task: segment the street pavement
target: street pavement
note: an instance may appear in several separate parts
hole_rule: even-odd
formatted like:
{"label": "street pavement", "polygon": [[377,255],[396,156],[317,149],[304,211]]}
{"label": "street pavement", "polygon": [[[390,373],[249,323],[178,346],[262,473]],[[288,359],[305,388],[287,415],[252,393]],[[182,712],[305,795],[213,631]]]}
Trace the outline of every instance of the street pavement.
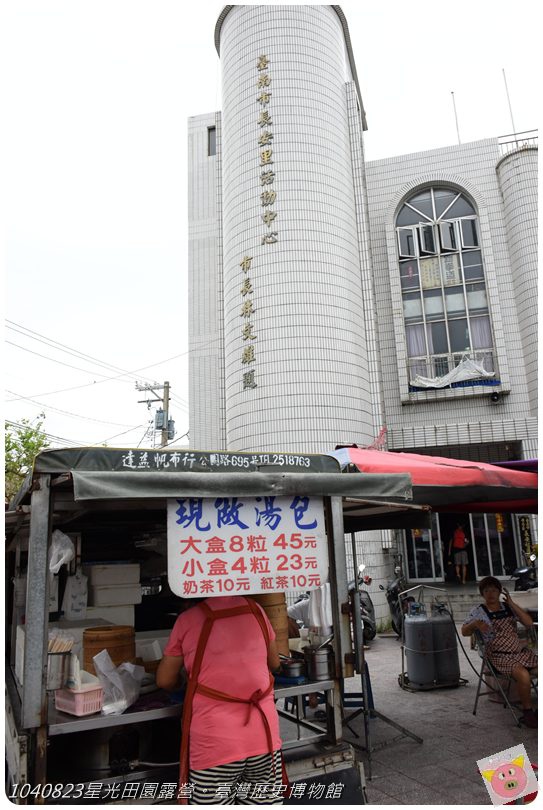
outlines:
{"label": "street pavement", "polygon": [[[370,721],[371,764],[366,750],[357,749],[366,773],[368,802],[372,804],[397,805],[491,805],[491,800],[477,768],[477,760],[523,743],[531,763],[537,763],[537,730],[516,726],[509,710],[485,696],[480,697],[476,716],[472,714],[478,679],[461,650],[478,671],[480,667],[480,659],[476,650],[470,650],[470,640],[461,637],[458,643],[461,677],[468,682],[455,688],[442,688],[416,692],[403,690],[397,681],[402,668],[401,645],[395,636],[377,636],[365,652],[370,678],[375,710],[422,739],[422,744],[403,734],[383,719],[374,716]],[[345,740],[365,747],[363,716],[359,714],[345,729]],[[346,692],[360,692],[360,677],[346,681]],[[346,712],[348,716],[357,710],[352,708]]]}

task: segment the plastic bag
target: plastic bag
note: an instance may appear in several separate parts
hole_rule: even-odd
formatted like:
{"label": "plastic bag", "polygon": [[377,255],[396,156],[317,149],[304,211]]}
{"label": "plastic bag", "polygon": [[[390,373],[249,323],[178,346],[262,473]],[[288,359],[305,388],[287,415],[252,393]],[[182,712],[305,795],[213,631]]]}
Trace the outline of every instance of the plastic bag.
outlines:
{"label": "plastic bag", "polygon": [[73,542],[68,536],[57,529],[52,532],[52,543],[49,555],[49,570],[51,574],[57,574],[63,564],[70,562],[75,557],[75,550]]}
{"label": "plastic bag", "polygon": [[78,567],[75,574],[67,578],[62,604],[62,609],[64,616],[67,620],[82,620],[86,618],[87,598],[88,588],[87,586],[88,578],[82,574],[81,568]]}
{"label": "plastic bag", "polygon": [[138,699],[140,693],[141,683],[145,673],[144,667],[128,663],[124,663],[115,667],[107,650],[104,649],[93,658],[94,667],[104,691],[104,699],[102,709],[102,714],[107,715],[112,714],[116,715],[122,713]]}

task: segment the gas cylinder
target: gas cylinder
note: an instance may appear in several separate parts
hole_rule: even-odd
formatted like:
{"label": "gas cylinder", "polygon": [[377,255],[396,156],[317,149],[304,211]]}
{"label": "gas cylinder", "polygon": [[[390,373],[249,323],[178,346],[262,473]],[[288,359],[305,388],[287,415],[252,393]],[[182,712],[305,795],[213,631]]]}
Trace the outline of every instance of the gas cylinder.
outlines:
{"label": "gas cylinder", "polygon": [[435,680],[435,666],[433,642],[433,626],[426,613],[424,606],[420,603],[412,603],[410,607],[410,611],[404,622],[405,645],[407,664],[407,674],[410,687],[414,689],[422,689],[431,687]]}
{"label": "gas cylinder", "polygon": [[455,627],[452,619],[443,604],[433,604],[432,609],[432,615],[430,619],[432,630],[436,684],[442,686],[457,686],[460,678],[460,670]]}

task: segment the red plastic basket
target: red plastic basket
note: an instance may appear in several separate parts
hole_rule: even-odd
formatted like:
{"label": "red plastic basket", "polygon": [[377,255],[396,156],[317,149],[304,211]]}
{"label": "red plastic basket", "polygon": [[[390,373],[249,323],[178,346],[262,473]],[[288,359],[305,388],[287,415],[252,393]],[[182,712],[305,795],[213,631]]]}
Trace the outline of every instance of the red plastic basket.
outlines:
{"label": "red plastic basket", "polygon": [[78,690],[74,690],[66,688],[60,689],[55,691],[55,709],[77,716],[82,716],[95,713],[101,710],[103,702],[103,688],[100,686],[96,687],[94,684],[90,684]]}

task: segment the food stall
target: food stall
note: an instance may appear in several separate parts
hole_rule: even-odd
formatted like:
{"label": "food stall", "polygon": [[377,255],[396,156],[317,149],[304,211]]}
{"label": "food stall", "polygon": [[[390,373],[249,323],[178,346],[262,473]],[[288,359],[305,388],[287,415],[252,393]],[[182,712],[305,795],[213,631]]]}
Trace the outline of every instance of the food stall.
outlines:
{"label": "food stall", "polygon": [[[342,782],[349,794],[327,789],[320,799],[315,791],[312,801],[365,803],[363,768],[342,738],[340,684],[356,672],[351,627],[357,626],[357,600],[349,600],[343,519],[344,499],[371,514],[405,509],[411,496],[409,475],[341,475],[338,462],[328,455],[93,448],[46,450],[37,456],[33,469],[6,514],[7,539],[6,728],[9,797],[16,803],[146,801],[153,803],[176,798],[182,698],[150,690],[120,714],[100,713],[81,687],[72,697],[76,710],[59,701],[58,683],[52,683],[50,635],[53,627],[73,637],[79,665],[87,671],[102,640],[114,634],[113,655],[132,643],[149,679],[179,610],[191,598],[228,593],[257,597],[318,588],[328,579],[332,597],[333,630],[328,675],[315,682],[305,678],[281,679],[275,690],[287,769],[291,782],[319,779],[328,786]],[[87,578],[87,604],[70,606],[81,619],[66,620],[63,612],[69,587],[78,576]],[[326,722],[310,723],[303,714],[303,694],[319,691],[325,695]],[[74,556],[53,575],[50,570],[55,531],[72,540]],[[290,699],[295,711],[284,709],[285,699]],[[308,798],[298,791],[298,802]]]}

